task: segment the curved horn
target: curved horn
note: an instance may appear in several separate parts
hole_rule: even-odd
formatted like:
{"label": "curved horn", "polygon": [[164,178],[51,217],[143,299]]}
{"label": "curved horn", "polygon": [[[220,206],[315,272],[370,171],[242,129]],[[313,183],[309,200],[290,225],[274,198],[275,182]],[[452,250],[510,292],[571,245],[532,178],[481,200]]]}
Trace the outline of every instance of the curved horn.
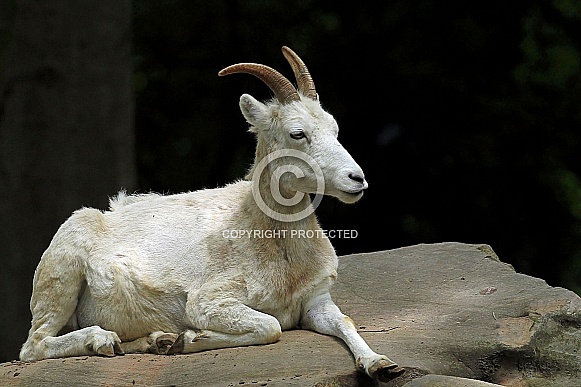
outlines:
{"label": "curved horn", "polygon": [[298,84],[299,91],[304,95],[310,98],[310,99],[317,100],[317,95],[314,83],[311,76],[309,71],[304,63],[296,53],[287,46],[283,46],[282,49],[283,54],[291,66],[296,79]]}
{"label": "curved horn", "polygon": [[296,89],[289,80],[277,71],[265,65],[253,63],[241,63],[229,66],[221,70],[218,74],[219,76],[223,76],[235,73],[247,73],[255,76],[265,83],[274,93],[277,100],[283,104],[287,104],[293,101],[299,101],[300,97]]}

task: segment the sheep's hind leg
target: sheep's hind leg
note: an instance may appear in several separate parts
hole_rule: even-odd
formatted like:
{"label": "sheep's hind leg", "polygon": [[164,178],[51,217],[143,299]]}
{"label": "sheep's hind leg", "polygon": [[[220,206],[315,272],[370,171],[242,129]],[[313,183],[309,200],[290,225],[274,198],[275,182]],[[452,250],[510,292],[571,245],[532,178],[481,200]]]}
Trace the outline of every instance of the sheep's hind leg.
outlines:
{"label": "sheep's hind leg", "polygon": [[120,340],[115,332],[105,330],[97,326],[91,326],[82,329],[73,331],[61,336],[56,336],[46,335],[38,331],[35,332],[24,345],[20,355],[21,360],[26,361],[30,361],[51,358],[91,355],[114,356],[123,354],[120,344]]}
{"label": "sheep's hind leg", "polygon": [[[78,257],[67,254],[67,248],[60,245],[63,233],[67,233],[67,227],[63,226],[58,232],[50,246],[44,254],[37,268],[33,283],[33,291],[30,304],[32,319],[29,335],[20,352],[20,359],[24,361],[30,361],[53,358],[88,355],[95,355],[112,356],[123,353],[120,347],[120,340],[115,332],[105,330],[98,326],[91,326],[58,335],[64,327],[72,328],[76,324],[71,324],[75,317],[78,299],[83,287],[84,279]],[[92,214],[86,211],[82,213]]]}

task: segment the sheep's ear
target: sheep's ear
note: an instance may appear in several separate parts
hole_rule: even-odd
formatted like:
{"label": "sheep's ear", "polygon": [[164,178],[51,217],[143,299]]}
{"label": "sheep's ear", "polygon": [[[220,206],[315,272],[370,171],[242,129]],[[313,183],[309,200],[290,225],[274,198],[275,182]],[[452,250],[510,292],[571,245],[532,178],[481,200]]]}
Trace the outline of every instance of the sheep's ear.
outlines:
{"label": "sheep's ear", "polygon": [[252,96],[247,94],[243,94],[240,99],[239,105],[242,113],[248,123],[258,129],[268,129],[270,120],[270,115],[269,110],[266,105],[257,100]]}

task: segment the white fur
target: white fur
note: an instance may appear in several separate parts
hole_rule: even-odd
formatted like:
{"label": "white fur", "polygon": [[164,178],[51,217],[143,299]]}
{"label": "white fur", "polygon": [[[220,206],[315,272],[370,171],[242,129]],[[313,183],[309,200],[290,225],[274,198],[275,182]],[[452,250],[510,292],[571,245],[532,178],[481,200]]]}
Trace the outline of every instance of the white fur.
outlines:
{"label": "white fur", "polygon": [[[109,212],[87,208],[77,211],[60,227],[41,259],[34,277],[31,302],[32,328],[20,354],[21,360],[27,361],[70,356],[97,354],[111,356],[125,352],[183,353],[235,346],[272,343],[279,339],[281,331],[299,326],[342,338],[351,349],[360,368],[374,377],[382,377],[382,372],[395,368],[395,363],[371,350],[359,335],[350,319],[342,314],[330,298],[329,290],[336,277],[337,257],[328,239],[320,232],[312,238],[278,238],[250,237],[226,238],[223,230],[322,230],[313,214],[294,222],[277,221],[265,215],[257,206],[252,194],[252,182],[244,180],[219,188],[166,196],[153,194],[128,196],[123,192],[111,200]],[[326,193],[346,202],[358,201],[367,185],[360,168],[337,140],[338,127],[333,117],[322,109],[319,102],[307,98],[284,105],[275,100],[264,104],[247,95],[240,98],[240,109],[258,138],[255,164],[269,153],[279,149],[295,149],[306,153],[317,162],[324,174]],[[316,193],[316,175],[306,170],[303,177],[282,176],[280,191],[286,198],[298,193]],[[279,211],[289,213],[312,205],[308,194],[292,207],[281,206],[270,195],[269,184],[274,166],[269,166],[259,186],[265,201]],[[293,164],[305,170],[300,161],[284,157],[277,165]],[[306,138],[292,139],[290,133],[303,130]]]}

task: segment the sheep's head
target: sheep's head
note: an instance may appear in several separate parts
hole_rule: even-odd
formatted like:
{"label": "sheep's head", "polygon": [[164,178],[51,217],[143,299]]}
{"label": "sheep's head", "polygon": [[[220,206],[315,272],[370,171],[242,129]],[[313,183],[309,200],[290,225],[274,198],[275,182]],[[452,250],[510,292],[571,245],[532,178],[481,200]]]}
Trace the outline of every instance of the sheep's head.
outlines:
{"label": "sheep's head", "polygon": [[[298,83],[298,91],[290,81],[274,69],[264,65],[252,63],[242,63],[230,66],[219,72],[221,76],[236,73],[248,73],[261,79],[275,93],[275,98],[264,104],[246,93],[240,97],[240,107],[243,115],[251,126],[251,130],[257,134],[258,140],[255,164],[249,174],[249,178],[255,178],[257,167],[262,171],[264,166],[270,172],[270,176],[276,176],[280,183],[279,189],[283,197],[287,198],[297,192],[326,194],[333,196],[346,203],[353,203],[360,199],[368,186],[362,170],[345,149],[337,140],[338,126],[334,118],[321,107],[313,81],[307,68],[301,59],[289,47],[283,47],[282,51],[292,68]],[[277,170],[290,173],[277,174]]]}

